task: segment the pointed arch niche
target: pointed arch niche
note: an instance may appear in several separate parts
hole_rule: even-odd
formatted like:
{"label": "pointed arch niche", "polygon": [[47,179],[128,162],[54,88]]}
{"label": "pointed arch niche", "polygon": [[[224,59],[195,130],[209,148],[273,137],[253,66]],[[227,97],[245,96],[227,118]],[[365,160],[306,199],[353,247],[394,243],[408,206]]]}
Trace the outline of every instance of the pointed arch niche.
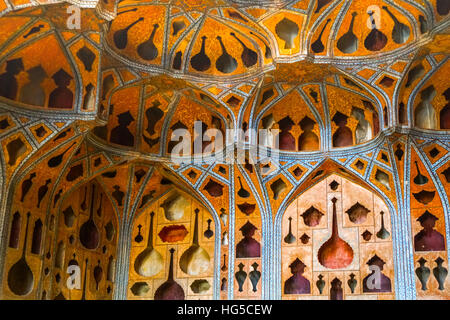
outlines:
{"label": "pointed arch niche", "polygon": [[[391,223],[389,211],[383,200],[373,192],[337,174],[331,174],[298,196],[288,207],[282,216],[281,263],[281,299],[322,299],[329,300],[372,299],[395,299],[394,286],[394,268]],[[371,285],[374,271],[370,271],[371,266],[378,266],[381,272],[379,289]]]}
{"label": "pointed arch niche", "polygon": [[200,203],[187,193],[172,188],[162,196],[143,209],[138,209],[134,223],[130,241],[131,245],[127,299],[132,300],[168,300],[199,299],[204,300],[213,299],[215,259],[215,241],[217,236],[213,216]]}
{"label": "pointed arch niche", "polygon": [[[50,228],[48,232],[44,257],[43,286],[43,292],[50,292],[48,299],[61,300],[111,300],[113,296],[118,233],[118,219],[109,195],[95,178],[88,182],[81,185],[71,193],[65,196],[59,210],[55,229]],[[74,279],[74,273],[70,267],[75,265],[80,267],[79,287],[69,288],[68,284]]]}

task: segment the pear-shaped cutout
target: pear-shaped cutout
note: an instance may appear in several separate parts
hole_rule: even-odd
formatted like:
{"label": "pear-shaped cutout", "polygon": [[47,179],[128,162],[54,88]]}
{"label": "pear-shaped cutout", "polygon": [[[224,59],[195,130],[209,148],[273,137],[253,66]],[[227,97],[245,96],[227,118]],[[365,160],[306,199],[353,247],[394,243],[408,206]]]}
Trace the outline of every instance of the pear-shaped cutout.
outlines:
{"label": "pear-shaped cutout", "polygon": [[157,250],[153,248],[153,224],[154,212],[150,212],[150,225],[149,229],[147,246],[137,257],[134,264],[135,272],[144,277],[151,277],[157,274],[161,271],[164,266],[164,262],[162,256]]}
{"label": "pear-shaped cutout", "polygon": [[170,221],[176,221],[180,219],[184,216],[185,210],[185,208],[189,206],[189,202],[184,196],[177,192],[176,192],[167,198],[161,206],[164,210],[165,218]]}
{"label": "pear-shaped cutout", "polygon": [[339,236],[336,212],[336,205],[337,199],[333,197],[332,201],[333,205],[333,219],[332,234],[330,238],[321,246],[318,252],[318,260],[320,264],[327,268],[334,269],[341,269],[346,267],[352,263],[354,254],[352,249],[350,245]]}
{"label": "pear-shaped cutout", "polygon": [[210,263],[210,259],[209,255],[206,250],[202,248],[199,244],[198,235],[198,214],[199,210],[196,208],[195,213],[194,231],[192,244],[181,256],[179,263],[181,270],[188,275],[197,276],[207,271],[209,267]]}

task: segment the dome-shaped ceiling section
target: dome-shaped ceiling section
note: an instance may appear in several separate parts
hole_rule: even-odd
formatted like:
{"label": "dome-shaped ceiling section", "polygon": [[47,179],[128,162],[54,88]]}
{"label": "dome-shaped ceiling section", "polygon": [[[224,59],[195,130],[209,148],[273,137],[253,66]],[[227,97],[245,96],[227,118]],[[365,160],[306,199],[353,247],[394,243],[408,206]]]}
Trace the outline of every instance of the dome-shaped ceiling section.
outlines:
{"label": "dome-shaped ceiling section", "polygon": [[175,6],[162,4],[142,3],[137,4],[124,1],[119,4],[118,16],[112,23],[105,25],[107,46],[118,59],[139,67],[144,70],[187,75],[192,78],[213,79],[220,77],[236,78],[253,76],[262,72],[272,63],[272,58],[268,40],[261,31],[258,25],[245,17],[238,9],[230,7],[217,7],[201,11],[187,11]]}
{"label": "dome-shaped ceiling section", "polygon": [[261,88],[254,110],[257,115],[256,119],[259,129],[279,129],[278,136],[274,134],[268,136],[266,141],[259,141],[266,145],[276,147],[276,138],[278,137],[278,149],[293,152],[309,152],[323,150],[327,148],[335,148],[348,147],[363,144],[375,138],[380,130],[380,115],[381,109],[371,93],[355,83],[344,75],[334,75],[320,82],[306,83],[298,85],[293,85],[286,82],[273,82],[266,85]]}
{"label": "dome-shaped ceiling section", "polygon": [[[198,137],[194,126],[196,121],[200,121],[198,126],[204,135],[206,130],[216,128],[224,134],[227,127],[229,116],[224,116],[226,109],[208,95],[197,89],[192,87],[183,80],[172,79],[166,76],[160,76],[145,80],[113,90],[110,94],[108,111],[109,117],[107,125],[94,128],[93,133],[103,144],[107,144],[117,149],[135,151],[145,155],[163,155],[172,146],[170,142],[173,131],[177,129],[186,129],[191,137],[189,146],[193,145],[194,139]],[[189,147],[189,152],[194,151],[193,147]],[[209,143],[205,143],[205,148]]]}
{"label": "dome-shaped ceiling section", "polygon": [[99,67],[101,46],[100,23],[93,9],[81,9],[82,30],[71,30],[67,18],[67,5],[52,5],[39,8],[26,9],[12,13],[0,18],[0,23],[2,27],[0,31],[0,100],[16,107],[32,110],[48,111],[50,115],[53,110],[58,111],[58,115],[64,114],[68,116],[76,114],[89,118],[95,116],[99,76]]}
{"label": "dome-shaped ceiling section", "polygon": [[310,27],[310,33],[307,39],[308,54],[317,58],[332,59],[362,59],[372,57],[380,58],[380,54],[387,56],[394,54],[398,54],[401,50],[412,47],[421,40],[430,36],[430,31],[434,26],[434,20],[424,5],[416,1],[392,1],[376,0],[369,2],[353,1],[335,1],[329,4],[327,8],[323,10],[322,14]]}

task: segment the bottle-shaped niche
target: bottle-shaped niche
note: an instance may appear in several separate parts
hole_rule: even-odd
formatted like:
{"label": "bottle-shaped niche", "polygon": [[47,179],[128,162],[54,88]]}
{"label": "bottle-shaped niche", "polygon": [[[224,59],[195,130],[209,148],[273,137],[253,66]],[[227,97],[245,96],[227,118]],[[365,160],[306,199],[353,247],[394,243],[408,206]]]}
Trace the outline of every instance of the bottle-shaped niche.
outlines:
{"label": "bottle-shaped niche", "polygon": [[330,296],[330,300],[343,300],[343,294],[342,281],[337,278],[335,278],[331,281]]}
{"label": "bottle-shaped niche", "polygon": [[207,239],[211,238],[214,234],[215,233],[211,230],[211,226],[212,220],[210,219],[208,219],[207,222],[208,225],[207,230],[204,231],[204,235]]}
{"label": "bottle-shaped niche", "polygon": [[380,212],[381,220],[381,225],[380,229],[376,234],[376,236],[380,239],[387,239],[390,235],[390,234],[386,228],[385,229],[384,216],[384,212],[382,211]]}
{"label": "bottle-shaped niche", "polygon": [[227,291],[227,280],[226,278],[222,278],[221,283],[221,291]]}
{"label": "bottle-shaped niche", "polygon": [[57,88],[52,91],[49,97],[48,108],[54,108],[71,109],[73,104],[74,97],[72,91],[67,88],[70,84],[71,80],[74,78],[61,68],[59,71],[55,73],[52,77],[57,87]]}
{"label": "bottle-shaped niche", "polygon": [[385,34],[383,33],[377,28],[374,16],[373,17],[374,13],[375,12],[371,11],[367,13],[369,14],[372,25],[372,29],[368,36],[366,38],[364,42],[364,44],[367,50],[372,51],[379,51],[383,49],[386,45],[388,40]]}
{"label": "bottle-shaped niche", "polygon": [[365,117],[364,110],[360,108],[353,106],[352,109],[352,115],[358,122],[357,127],[356,125],[355,136],[356,144],[360,144],[370,140],[371,138],[372,140],[372,128],[370,122],[365,119]]}
{"label": "bottle-shaped niche", "polygon": [[9,270],[7,279],[9,288],[15,295],[21,296],[28,295],[32,291],[34,283],[34,277],[33,273],[28,264],[26,260],[26,256],[28,233],[28,228],[30,216],[28,212],[27,216],[24,242],[21,256],[19,259]]}
{"label": "bottle-shaped niche", "polygon": [[347,282],[348,285],[350,289],[352,294],[355,292],[355,289],[357,285],[357,280],[355,278],[355,274],[352,273],[348,276],[350,276],[350,278]]}
{"label": "bottle-shaped niche", "polygon": [[156,124],[163,118],[164,114],[164,112],[158,107],[162,106],[160,101],[156,100],[152,102],[152,106],[148,108],[145,112],[145,114],[147,121],[147,128],[144,130],[151,136],[152,136],[156,133],[155,128]]}
{"label": "bottle-shaped niche", "polygon": [[29,82],[28,82],[21,88],[19,96],[19,101],[20,101],[26,104],[38,106],[44,106],[45,100],[45,92],[42,87],[42,83],[48,76],[44,69],[43,69],[41,65],[37,66],[27,70]]}
{"label": "bottle-shaped niche", "polygon": [[325,47],[322,41],[322,37],[325,30],[331,19],[327,19],[327,20],[321,31],[317,40],[311,44],[311,48],[314,53],[320,53],[324,51]]}
{"label": "bottle-shaped niche", "polygon": [[298,151],[313,151],[319,149],[319,139],[317,135],[313,132],[316,122],[307,116],[306,116],[298,123],[303,132],[299,137],[298,142]]}
{"label": "bottle-shaped niche", "polygon": [[85,222],[83,224],[80,229],[79,235],[81,244],[88,249],[95,249],[98,247],[100,239],[100,234],[96,225],[93,216],[94,208],[95,186],[96,185],[92,185],[91,203],[90,208],[89,219]]}
{"label": "bottle-shaped niche", "polygon": [[415,272],[421,283],[421,290],[426,291],[427,289],[427,283],[430,276],[431,270],[424,264],[428,261],[421,257],[422,258],[417,261],[419,263],[419,267],[415,270]]}
{"label": "bottle-shaped niche", "polygon": [[235,33],[230,33],[230,35],[234,37],[241,45],[243,49],[241,56],[242,61],[245,67],[249,68],[256,64],[258,60],[258,54],[253,50],[247,47],[243,41],[237,37]]}
{"label": "bottle-shaped niche", "polygon": [[195,209],[195,217],[193,239],[192,245],[183,253],[180,259],[179,263],[181,270],[185,273],[189,275],[196,276],[201,274],[207,271],[209,267],[210,263],[210,257],[206,250],[202,248],[199,244],[198,235],[198,217],[199,209]]}
{"label": "bottle-shaped niche", "polygon": [[226,231],[224,231],[222,235],[221,242],[221,244],[225,246],[228,245],[228,232]]}
{"label": "bottle-shaped niche", "polygon": [[318,289],[320,294],[323,294],[323,290],[326,284],[324,280],[323,279],[324,276],[321,273],[318,277],[318,280],[316,281],[316,285]]}
{"label": "bottle-shaped niche", "polygon": [[158,50],[154,43],[154,39],[156,32],[159,27],[159,25],[154,23],[152,32],[148,40],[140,44],[137,48],[138,55],[143,59],[149,61],[154,60],[158,55]]}
{"label": "bottle-shaped niche", "polygon": [[221,36],[216,37],[219,42],[222,49],[222,55],[217,59],[216,64],[216,69],[221,72],[226,74],[231,73],[236,70],[238,64],[235,58],[230,55],[227,51],[223,43],[222,38]]}
{"label": "bottle-shaped niche", "polygon": [[135,120],[130,111],[127,111],[117,115],[118,121],[118,126],[114,127],[111,131],[110,142],[124,146],[128,146],[132,147],[134,144],[134,136],[128,128],[129,125]]}
{"label": "bottle-shaped niche", "polygon": [[205,46],[207,37],[202,35],[201,40],[202,38],[202,43],[200,52],[195,55],[191,58],[190,63],[193,69],[194,69],[201,72],[205,71],[209,69],[211,65],[211,62],[208,56],[206,55],[205,50]]}
{"label": "bottle-shaped niche", "polygon": [[162,256],[157,250],[153,248],[153,223],[155,213],[152,211],[150,214],[150,223],[147,242],[147,246],[137,257],[134,264],[135,271],[140,275],[144,277],[151,277],[157,274],[161,271],[164,266],[164,262]]}
{"label": "bottle-shaped niche", "polygon": [[236,249],[236,258],[255,258],[261,256],[261,247],[259,242],[253,238],[254,234],[257,229],[250,221],[246,221],[248,222],[242,226],[239,230],[241,231],[244,238],[237,244]]}
{"label": "bottle-shaped niche", "polygon": [[329,240],[326,241],[320,248],[318,252],[318,260],[320,264],[327,268],[334,269],[339,269],[344,268],[351,264],[353,260],[353,250],[350,245],[339,236],[337,219],[336,206],[337,198],[333,198],[332,201],[333,205],[332,230],[332,234]]}
{"label": "bottle-shaped niche", "polygon": [[239,270],[235,273],[235,277],[239,287],[238,290],[239,292],[243,292],[243,285],[247,277],[247,274],[243,269],[245,265],[241,262],[238,266]]}
{"label": "bottle-shaped niche", "polygon": [[16,77],[20,72],[24,70],[23,62],[21,57],[17,59],[13,59],[6,62],[6,72],[0,75],[0,96],[4,97],[8,99],[15,100],[17,96],[18,88],[18,83]]}
{"label": "bottle-shaped niche", "polygon": [[333,116],[332,120],[338,127],[338,128],[333,135],[332,139],[333,143],[333,147],[341,147],[352,146],[353,144],[353,135],[351,129],[347,126],[347,122],[348,116],[345,115],[338,111],[337,111],[335,115]]}
{"label": "bottle-shaped niche", "polygon": [[257,292],[257,285],[261,277],[261,272],[257,270],[258,266],[259,266],[258,263],[255,262],[251,265],[253,269],[249,274],[249,278],[252,285],[252,290],[253,292]]}
{"label": "bottle-shaped niche", "polygon": [[414,112],[414,119],[415,119],[414,123],[417,128],[426,129],[437,129],[437,119],[436,112],[432,104],[432,101],[436,94],[435,87],[431,85],[420,92],[421,100],[417,106]]}
{"label": "bottle-shaped niche", "polygon": [[387,276],[382,273],[383,267],[386,263],[379,257],[375,254],[367,263],[367,264],[372,272],[366,276],[363,280],[363,292],[391,292],[391,280]]}
{"label": "bottle-shaped niche", "polygon": [[221,212],[220,216],[219,216],[225,228],[227,226],[228,216],[225,209],[223,208],[220,209]]}
{"label": "bottle-shaped niche", "polygon": [[47,179],[44,185],[41,186],[38,190],[38,197],[37,208],[39,208],[41,203],[41,202],[47,193],[49,188],[48,186],[51,182],[51,179]]}
{"label": "bottle-shaped niche", "polygon": [[438,257],[435,261],[437,265],[434,269],[433,267],[433,274],[439,285],[438,289],[440,290],[444,290],[445,289],[444,285],[446,278],[448,274],[448,270],[445,268],[442,265],[444,261],[441,257]]}
{"label": "bottle-shaped niche", "polygon": [[402,44],[404,43],[409,39],[410,35],[410,28],[406,25],[400,22],[395,15],[391,12],[387,6],[383,6],[382,9],[386,11],[392,19],[394,23],[394,26],[392,32],[392,38],[396,44]]}
{"label": "bottle-shaped niche", "polygon": [[33,180],[36,176],[36,172],[32,172],[29,177],[29,178],[23,181],[21,188],[22,188],[22,192],[20,201],[23,202],[25,197],[29,191],[33,183],[32,179]]}
{"label": "bottle-shaped niche", "polygon": [[261,119],[262,128],[268,131],[262,131],[261,144],[262,145],[266,147],[274,147],[274,136],[272,132],[273,127],[276,123],[272,113],[268,115]]}
{"label": "bottle-shaped niche", "polygon": [[357,12],[353,12],[351,22],[348,30],[345,34],[340,37],[337,43],[337,48],[342,52],[348,54],[350,54],[354,52],[358,49],[358,40],[357,36],[353,33],[354,22],[357,15]]}
{"label": "bottle-shaped niche", "polygon": [[9,247],[14,248],[18,248],[19,244],[20,237],[21,223],[21,216],[19,212],[15,212],[12,219],[11,226],[9,242]]}
{"label": "bottle-shaped niche", "polygon": [[85,269],[84,278],[83,282],[82,295],[80,300],[87,300],[86,296],[87,286],[87,279],[88,269],[88,259],[86,259],[85,262]]}
{"label": "bottle-shaped niche", "polygon": [[102,279],[103,275],[103,270],[100,264],[100,260],[98,260],[98,265],[96,265],[93,271],[94,278],[96,285],[96,291],[100,290],[99,289],[99,285]]}
{"label": "bottle-shaped niche", "polygon": [[289,230],[287,235],[285,236],[284,241],[286,243],[291,244],[295,242],[296,241],[296,237],[293,235],[292,230],[292,217],[290,217],[288,218],[289,222]]}
{"label": "bottle-shaped niche", "polygon": [[223,264],[221,268],[221,269],[224,273],[228,268],[227,269],[226,258],[226,254],[224,254],[223,257]]}
{"label": "bottle-shaped niche", "polygon": [[[292,276],[284,282],[284,294],[309,294],[311,290],[310,285],[310,281],[306,279],[303,275],[305,271],[306,266],[298,257],[288,266],[291,270]],[[320,274],[319,278],[322,276]]]}
{"label": "bottle-shaped niche", "polygon": [[418,164],[418,161],[415,161],[415,166],[417,171],[417,175],[415,177],[413,181],[416,185],[424,185],[428,182],[428,178],[426,176],[422,175]]}
{"label": "bottle-shaped niche", "polygon": [[124,50],[128,43],[128,31],[134,26],[138,23],[144,20],[144,19],[145,18],[141,17],[126,27],[122,29],[116,31],[113,36],[114,43],[117,48],[122,50],[123,48]]}
{"label": "bottle-shaped niche", "polygon": [[240,184],[240,188],[237,193],[239,197],[243,198],[247,198],[250,197],[250,193],[243,187],[242,181],[240,176],[238,176],[239,184]]}
{"label": "bottle-shaped niche", "polygon": [[155,291],[154,300],[185,300],[185,294],[183,289],[174,279],[174,275],[173,271],[174,267],[174,259],[173,254],[174,256],[175,249],[172,248],[169,250],[170,254],[170,259],[168,279]]}
{"label": "bottle-shaped niche", "polygon": [[434,229],[436,221],[439,219],[427,210],[416,220],[419,221],[423,229],[414,236],[414,247],[415,251],[445,251],[445,240],[442,234]]}
{"label": "bottle-shaped niche", "polygon": [[116,262],[112,255],[110,256],[108,260],[107,270],[107,274],[106,277],[107,281],[115,282],[114,281],[115,275],[115,266]]}
{"label": "bottle-shaped niche", "polygon": [[294,137],[290,132],[294,123],[289,116],[287,116],[279,121],[278,123],[280,130],[278,141],[279,143],[279,150],[295,151],[296,149],[295,142],[295,138]]}
{"label": "bottle-shaped niche", "polygon": [[436,3],[436,9],[439,15],[441,16],[445,16],[449,14],[450,10],[450,3],[447,1],[449,0],[437,0]]}

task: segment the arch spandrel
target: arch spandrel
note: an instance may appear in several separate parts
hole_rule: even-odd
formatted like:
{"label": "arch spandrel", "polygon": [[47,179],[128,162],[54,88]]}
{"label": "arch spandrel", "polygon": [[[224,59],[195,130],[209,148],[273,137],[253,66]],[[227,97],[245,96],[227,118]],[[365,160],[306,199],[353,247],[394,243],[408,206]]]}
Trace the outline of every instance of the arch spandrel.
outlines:
{"label": "arch spandrel", "polygon": [[[337,175],[332,174],[298,197],[286,210],[282,224],[282,276],[282,295],[284,299],[295,298],[320,299],[324,297],[332,300],[351,299],[360,296],[384,295],[386,299],[394,295],[394,267],[391,236],[389,231],[391,227],[388,209],[382,200],[371,192]],[[370,277],[373,273],[368,268],[373,265],[378,266],[381,272],[381,288],[370,287]],[[339,239],[339,245],[332,245],[329,238],[334,240]],[[336,233],[335,238],[332,237],[331,229]],[[317,198],[318,193],[323,196]]]}

